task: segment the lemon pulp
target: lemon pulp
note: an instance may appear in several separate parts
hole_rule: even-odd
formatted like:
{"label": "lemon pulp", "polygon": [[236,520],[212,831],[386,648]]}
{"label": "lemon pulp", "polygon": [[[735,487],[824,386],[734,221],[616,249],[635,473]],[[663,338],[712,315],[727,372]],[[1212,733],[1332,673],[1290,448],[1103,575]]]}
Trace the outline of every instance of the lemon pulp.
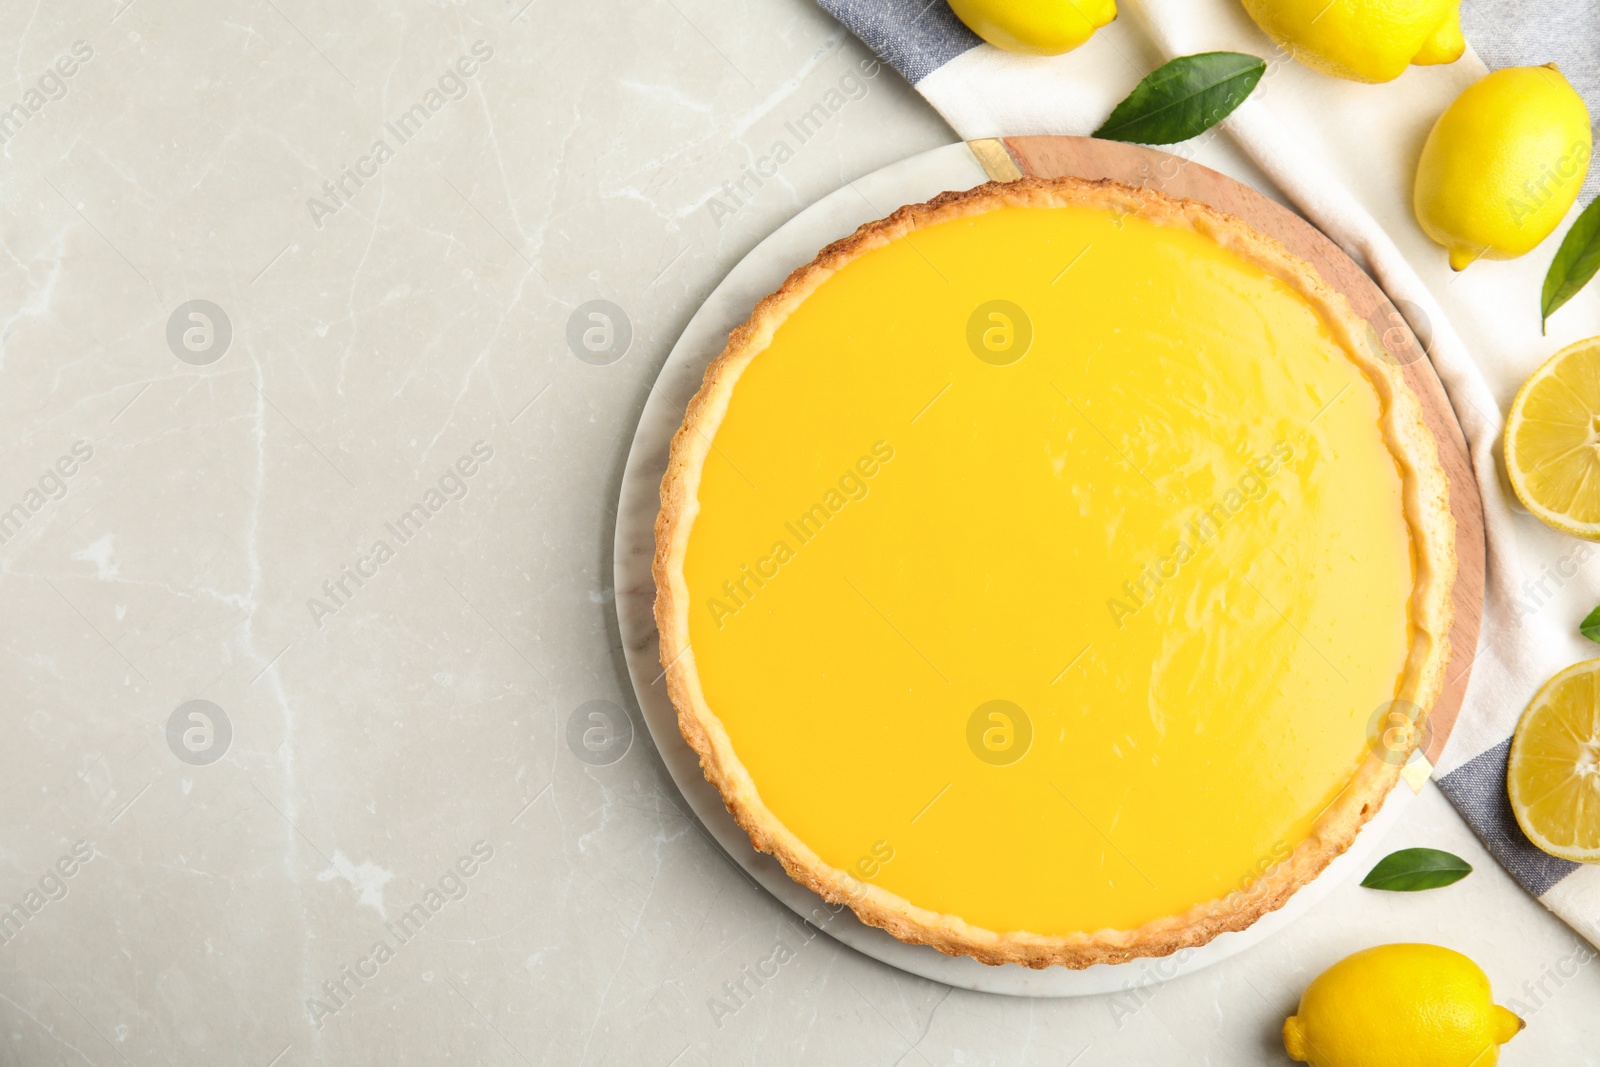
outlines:
{"label": "lemon pulp", "polygon": [[852,260],[796,307],[740,376],[704,467],[685,560],[691,641],[703,690],[768,808],[826,862],[924,907],[993,930],[1053,934],[1130,927],[1242,890],[1297,845],[1367,754],[1369,721],[1395,694],[1407,654],[1413,568],[1398,469],[1381,433],[1379,396],[1309,304],[1285,284],[1189,228],[1082,207],[1004,208],[927,227]]}
{"label": "lemon pulp", "polygon": [[1600,539],[1600,337],[1575,343],[1555,354],[1528,379],[1513,402],[1505,434],[1505,452],[1508,476],[1517,495],[1534,515],[1557,529],[1590,539]]}
{"label": "lemon pulp", "polygon": [[1518,725],[1509,756],[1507,785],[1512,809],[1523,830],[1536,845],[1548,853],[1577,862],[1600,861],[1600,688],[1597,684],[1600,660],[1590,660],[1575,665],[1557,674],[1537,694]]}

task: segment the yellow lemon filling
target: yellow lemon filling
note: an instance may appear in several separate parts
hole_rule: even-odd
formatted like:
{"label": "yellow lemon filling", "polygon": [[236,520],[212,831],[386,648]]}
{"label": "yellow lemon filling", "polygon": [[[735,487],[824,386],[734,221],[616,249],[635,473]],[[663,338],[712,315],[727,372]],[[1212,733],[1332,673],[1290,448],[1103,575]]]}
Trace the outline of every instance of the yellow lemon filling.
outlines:
{"label": "yellow lemon filling", "polygon": [[1379,395],[1310,304],[1287,285],[1193,229],[1088,207],[1008,207],[934,224],[852,259],[794,309],[740,375],[704,462],[684,563],[691,645],[703,692],[768,809],[825,862],[923,907],[993,931],[1050,934],[1131,928],[1243,889],[1291,852],[1368,756],[1369,723],[1396,694],[1407,661],[1414,570],[1397,463],[1381,432]]}

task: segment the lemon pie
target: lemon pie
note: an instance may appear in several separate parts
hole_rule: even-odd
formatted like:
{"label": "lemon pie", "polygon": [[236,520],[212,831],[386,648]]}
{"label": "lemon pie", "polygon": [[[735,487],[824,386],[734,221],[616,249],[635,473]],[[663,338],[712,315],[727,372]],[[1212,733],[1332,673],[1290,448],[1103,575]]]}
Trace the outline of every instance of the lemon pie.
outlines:
{"label": "lemon pie", "polygon": [[1282,903],[1347,847],[1397,778],[1442,681],[1456,555],[1446,479],[1418,402],[1367,323],[1303,261],[1238,220],[1199,204],[1104,181],[1020,179],[910,205],[827,248],[760,303],[712,364],[673,442],[656,529],[656,613],[667,682],[683,734],[756,848],[774,854],[793,878],[902,939],[992,963],[1079,967],[1171,952],[1247,926]]}

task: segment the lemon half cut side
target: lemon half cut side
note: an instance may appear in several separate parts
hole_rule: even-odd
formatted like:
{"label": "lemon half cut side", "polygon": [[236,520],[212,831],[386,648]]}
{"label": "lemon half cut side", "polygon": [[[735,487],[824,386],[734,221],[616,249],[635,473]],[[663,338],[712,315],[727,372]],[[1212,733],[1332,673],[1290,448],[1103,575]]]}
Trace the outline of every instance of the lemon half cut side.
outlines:
{"label": "lemon half cut side", "polygon": [[1600,863],[1600,659],[1591,659],[1566,668],[1548,681],[1533,698],[1519,722],[1509,753],[1507,787],[1512,811],[1527,837],[1544,852],[1573,862]]}
{"label": "lemon half cut side", "polygon": [[1600,540],[1600,337],[1575,343],[1557,353],[1531,375],[1514,400],[1505,427],[1504,448],[1507,473],[1515,494],[1533,515],[1558,530],[1590,540]]}

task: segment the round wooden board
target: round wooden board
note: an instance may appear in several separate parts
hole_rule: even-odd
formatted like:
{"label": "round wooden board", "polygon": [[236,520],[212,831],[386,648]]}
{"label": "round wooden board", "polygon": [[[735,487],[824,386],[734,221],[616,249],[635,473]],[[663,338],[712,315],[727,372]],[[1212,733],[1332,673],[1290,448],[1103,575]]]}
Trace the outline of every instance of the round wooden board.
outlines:
{"label": "round wooden board", "polygon": [[1008,180],[1023,176],[1109,179],[1200,202],[1240,218],[1306,260],[1366,318],[1402,368],[1405,378],[1420,401],[1450,483],[1451,510],[1455,519],[1459,569],[1453,592],[1455,615],[1449,638],[1453,652],[1444,689],[1431,712],[1425,754],[1431,764],[1436,763],[1457,718],[1470,675],[1479,634],[1483,604],[1485,547],[1482,507],[1469,450],[1446,393],[1425,351],[1432,335],[1425,322],[1409,322],[1369,275],[1327,236],[1296,213],[1250,187],[1205,166],[1156,149],[1094,138],[1055,136],[1031,136],[969,142],[969,146],[993,179]]}

